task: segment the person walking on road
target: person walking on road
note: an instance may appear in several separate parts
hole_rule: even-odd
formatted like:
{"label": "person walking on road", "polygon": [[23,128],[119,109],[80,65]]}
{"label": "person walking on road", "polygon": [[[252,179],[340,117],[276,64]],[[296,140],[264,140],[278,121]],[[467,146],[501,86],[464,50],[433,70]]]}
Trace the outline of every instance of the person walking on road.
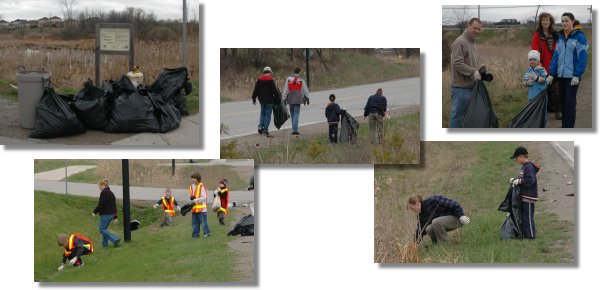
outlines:
{"label": "person walking on road", "polygon": [[161,205],[164,215],[163,219],[160,225],[162,227],[166,225],[173,225],[173,221],[172,218],[175,214],[175,210],[180,210],[178,203],[172,195],[170,188],[167,188],[164,193],[164,196],[154,204],[154,209]]}
{"label": "person walking on road", "polygon": [[202,225],[203,230],[204,234],[204,238],[208,238],[212,235],[208,226],[207,215],[207,210],[206,206],[207,200],[207,192],[204,186],[201,182],[201,177],[200,173],[196,172],[191,175],[192,183],[189,188],[190,202],[194,204],[191,210],[192,214],[192,238],[198,238],[200,233],[200,225]]}
{"label": "person walking on road", "polygon": [[550,84],[554,78],[557,78],[558,83],[562,114],[562,128],[573,128],[575,124],[576,114],[576,97],[580,82],[587,65],[587,51],[589,46],[578,20],[575,19],[573,14],[567,12],[562,15],[561,19],[563,30],[560,31],[557,46],[550,65],[550,77],[548,77]]}
{"label": "person walking on road", "polygon": [[[553,16],[546,12],[544,12],[539,15],[536,26],[536,30],[534,33],[531,45],[531,50],[537,50],[540,54],[540,63],[548,74],[550,71],[550,65],[556,46],[558,40],[559,34],[554,28],[555,21]],[[562,120],[562,115],[560,107],[560,99],[558,91],[558,82],[555,82],[547,87],[548,104],[547,109],[548,112],[554,112],[557,120]]]}
{"label": "person walking on road", "polygon": [[524,147],[518,147],[515,150],[511,158],[521,165],[521,169],[518,176],[515,178],[510,178],[510,184],[513,186],[518,186],[520,190],[521,202],[521,212],[522,220],[521,229],[522,237],[526,239],[535,239],[536,230],[534,218],[535,204],[538,200],[537,179],[537,172],[539,171],[540,167],[529,160],[528,155],[528,150]]}
{"label": "person walking on road", "polygon": [[281,97],[281,94],[277,87],[272,75],[272,69],[268,66],[263,69],[263,74],[257,79],[252,96],[253,105],[256,105],[256,99],[258,98],[261,108],[259,119],[258,133],[266,135],[268,137],[270,136],[268,131],[271,120],[271,116],[273,109],[273,104],[280,101]]}
{"label": "person walking on road", "polygon": [[472,18],[469,22],[467,29],[453,42],[451,52],[451,101],[450,124],[450,128],[460,128],[462,119],[472,91],[475,81],[482,79],[478,69],[478,65],[477,61],[478,57],[475,47],[475,42],[481,30],[481,20],[477,18]]}
{"label": "person walking on road", "polygon": [[299,119],[301,104],[308,105],[309,103],[309,93],[306,82],[300,77],[301,67],[294,67],[293,75],[288,77],[284,86],[283,98],[289,106],[290,110],[292,125],[292,135],[299,135]]}
{"label": "person walking on road", "polygon": [[121,240],[115,235],[108,231],[108,228],[111,222],[112,221],[117,222],[117,214],[116,199],[114,193],[110,190],[109,183],[109,179],[102,179],[99,183],[99,188],[101,191],[99,199],[97,206],[93,211],[92,216],[100,214],[99,231],[102,235],[102,247],[105,248],[108,246],[109,241],[113,243],[116,248]]}
{"label": "person walking on road", "polygon": [[463,209],[458,202],[446,197],[439,195],[435,195],[424,199],[420,195],[416,195],[409,198],[407,204],[408,209],[418,214],[419,221],[417,227],[415,235],[415,240],[418,244],[424,235],[428,235],[433,243],[444,242],[448,241],[447,232],[460,228],[464,225],[468,224],[471,220],[465,214]]}
{"label": "person walking on road", "polygon": [[58,246],[63,247],[64,251],[62,259],[62,264],[58,268],[59,272],[63,270],[65,266],[70,265],[77,267],[83,267],[84,263],[80,256],[85,255],[89,255],[93,253],[93,245],[90,239],[87,238],[80,234],[76,233],[71,235],[63,234],[59,234],[57,239],[58,241]]}
{"label": "person walking on road", "polygon": [[378,88],[375,94],[369,97],[367,103],[365,107],[363,116],[369,119],[369,124],[371,144],[383,144],[383,119],[387,113],[387,100],[385,96],[383,96],[383,92],[381,88]]}

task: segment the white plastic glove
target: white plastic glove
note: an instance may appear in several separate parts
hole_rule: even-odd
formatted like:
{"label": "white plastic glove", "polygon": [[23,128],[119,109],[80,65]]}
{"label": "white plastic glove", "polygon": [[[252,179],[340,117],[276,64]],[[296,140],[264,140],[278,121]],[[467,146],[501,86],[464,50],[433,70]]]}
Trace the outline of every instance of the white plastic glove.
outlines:
{"label": "white plastic glove", "polygon": [[77,257],[74,258],[69,261],[69,262],[72,266],[73,265],[77,262]]}
{"label": "white plastic glove", "polygon": [[158,204],[154,204],[153,207],[153,208],[157,208],[158,206]]}
{"label": "white plastic glove", "polygon": [[526,85],[529,86],[533,85],[535,81],[535,80],[530,78],[526,81]]}
{"label": "white plastic glove", "polygon": [[181,211],[180,207],[178,205],[176,208],[177,211]]}
{"label": "white plastic glove", "polygon": [[511,182],[514,186],[516,186],[520,184],[521,183],[521,179],[517,179],[519,178],[515,179],[513,178]]}
{"label": "white plastic glove", "polygon": [[573,77],[570,84],[572,85],[570,86],[575,86],[579,85],[580,81],[579,77]]}
{"label": "white plastic glove", "polygon": [[474,75],[473,75],[475,80],[481,80],[481,76],[478,70],[475,70]]}
{"label": "white plastic glove", "polygon": [[551,85],[553,81],[553,77],[551,76],[547,76],[546,80],[546,84],[549,86]]}
{"label": "white plastic glove", "polygon": [[96,214],[94,213],[92,213],[92,217],[95,217]]}
{"label": "white plastic glove", "polygon": [[62,265],[58,267],[58,271],[62,271],[64,269],[65,265],[66,264],[60,264]]}
{"label": "white plastic glove", "polygon": [[464,215],[460,217],[459,220],[463,225],[465,225],[469,223],[470,221],[469,217],[468,217]]}
{"label": "white plastic glove", "polygon": [[511,177],[509,181],[510,184],[512,184],[515,179],[516,178]]}
{"label": "white plastic glove", "polygon": [[113,218],[113,223],[116,224],[118,223],[118,219],[116,217],[114,220]]}
{"label": "white plastic glove", "polygon": [[204,202],[204,198],[201,197],[199,198],[194,199],[194,202],[197,203],[203,203]]}

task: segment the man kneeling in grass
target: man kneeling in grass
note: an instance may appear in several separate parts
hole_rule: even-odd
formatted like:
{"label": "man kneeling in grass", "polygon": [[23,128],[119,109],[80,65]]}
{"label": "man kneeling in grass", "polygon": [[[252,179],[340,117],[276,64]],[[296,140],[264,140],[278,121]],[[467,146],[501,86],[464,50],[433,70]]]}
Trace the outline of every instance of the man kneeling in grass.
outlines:
{"label": "man kneeling in grass", "polygon": [[407,207],[411,210],[419,215],[419,221],[415,236],[415,240],[418,244],[424,235],[428,235],[433,243],[442,242],[448,242],[447,232],[457,229],[469,223],[470,219],[465,215],[463,210],[459,203],[449,198],[439,195],[435,195],[424,199],[419,195],[415,195],[408,199]]}

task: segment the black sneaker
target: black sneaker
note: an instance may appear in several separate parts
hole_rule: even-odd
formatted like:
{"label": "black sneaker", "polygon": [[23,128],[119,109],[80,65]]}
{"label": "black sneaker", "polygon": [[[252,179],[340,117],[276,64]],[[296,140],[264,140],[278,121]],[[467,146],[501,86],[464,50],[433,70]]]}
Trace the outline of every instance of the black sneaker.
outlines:
{"label": "black sneaker", "polygon": [[117,247],[119,246],[121,240],[119,239],[118,239],[114,242],[114,246]]}
{"label": "black sneaker", "polygon": [[292,135],[300,135],[300,133],[298,132],[292,132]]}
{"label": "black sneaker", "polygon": [[272,135],[267,132],[266,131],[265,136],[268,138],[274,137]]}
{"label": "black sneaker", "polygon": [[259,126],[258,129],[258,134],[263,134],[263,128]]}

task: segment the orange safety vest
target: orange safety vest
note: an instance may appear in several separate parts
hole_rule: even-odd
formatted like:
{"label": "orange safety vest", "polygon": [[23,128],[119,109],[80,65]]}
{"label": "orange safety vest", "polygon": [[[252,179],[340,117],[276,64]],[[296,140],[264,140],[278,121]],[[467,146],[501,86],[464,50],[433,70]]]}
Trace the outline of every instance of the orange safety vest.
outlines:
{"label": "orange safety vest", "polygon": [[302,80],[298,81],[298,79],[296,76],[293,81],[293,82],[288,79],[287,83],[288,85],[288,90],[291,91],[301,91],[302,89]]}
{"label": "orange safety vest", "polygon": [[228,205],[229,195],[229,191],[226,187],[225,189],[219,191],[222,193],[222,192],[226,192],[226,197],[225,199],[221,198],[221,205],[218,210],[219,211],[223,211],[227,217],[228,213]]}
{"label": "orange safety vest", "polygon": [[175,199],[172,195],[171,198],[170,202],[167,202],[165,197],[162,198],[162,206],[164,213],[169,213],[170,216],[174,216],[175,213],[174,206]]}
{"label": "orange safety vest", "polygon": [[[194,186],[190,185],[189,190],[190,196],[192,196],[195,198],[200,198],[201,196],[201,189],[203,186],[203,184],[202,183],[198,183],[198,184],[195,191],[193,191],[192,187]],[[204,203],[194,203],[193,207],[192,208],[192,213],[199,213],[203,211],[206,207],[206,204]]]}
{"label": "orange safety vest", "polygon": [[64,248],[64,254],[66,257],[70,256],[75,246],[75,242],[74,239],[77,238],[81,240],[82,240],[84,248],[88,250],[89,251],[88,255],[93,253],[93,246],[92,241],[87,238],[81,235],[82,234],[75,233],[70,236],[67,247]]}

